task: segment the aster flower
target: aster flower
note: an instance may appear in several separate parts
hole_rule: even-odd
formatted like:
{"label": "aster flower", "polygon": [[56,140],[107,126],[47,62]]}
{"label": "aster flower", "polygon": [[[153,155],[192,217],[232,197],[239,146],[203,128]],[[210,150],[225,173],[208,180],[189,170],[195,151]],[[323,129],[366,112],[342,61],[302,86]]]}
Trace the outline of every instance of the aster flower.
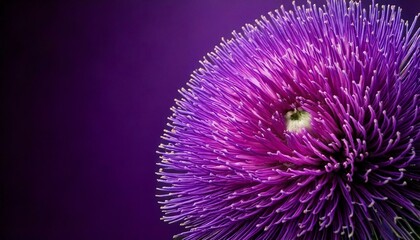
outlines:
{"label": "aster flower", "polygon": [[202,67],[194,72],[187,88],[179,90],[183,98],[177,100],[159,151],[161,159],[159,198],[165,221],[179,223],[187,229],[176,237],[188,239],[420,239],[417,229],[420,225],[420,59],[419,32],[414,23],[409,24],[401,19],[401,10],[391,6],[372,5],[366,11],[357,1],[329,0],[326,5],[320,8],[310,3],[306,6],[295,6],[293,11],[286,11],[283,7],[242,28],[242,33],[234,32],[232,40],[225,40],[201,61]]}

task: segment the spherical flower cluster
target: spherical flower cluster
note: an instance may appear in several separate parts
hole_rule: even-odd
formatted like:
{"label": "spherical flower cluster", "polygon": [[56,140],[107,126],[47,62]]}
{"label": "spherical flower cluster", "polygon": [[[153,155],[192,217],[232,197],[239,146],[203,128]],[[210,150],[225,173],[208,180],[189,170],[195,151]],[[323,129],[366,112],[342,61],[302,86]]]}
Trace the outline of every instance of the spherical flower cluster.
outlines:
{"label": "spherical flower cluster", "polygon": [[420,207],[420,29],[401,20],[401,8],[374,5],[364,10],[357,1],[327,0],[326,6],[318,7],[310,3],[306,6],[295,6],[293,11],[286,11],[283,7],[250,25],[243,27],[241,33],[233,32],[233,39],[225,40],[201,61],[202,67],[194,72],[187,88],[179,90],[183,98],[177,100],[159,151],[161,157],[158,195],[165,221],[179,223],[187,229],[177,236],[186,239],[294,239],[323,240],[346,239],[419,239]]}

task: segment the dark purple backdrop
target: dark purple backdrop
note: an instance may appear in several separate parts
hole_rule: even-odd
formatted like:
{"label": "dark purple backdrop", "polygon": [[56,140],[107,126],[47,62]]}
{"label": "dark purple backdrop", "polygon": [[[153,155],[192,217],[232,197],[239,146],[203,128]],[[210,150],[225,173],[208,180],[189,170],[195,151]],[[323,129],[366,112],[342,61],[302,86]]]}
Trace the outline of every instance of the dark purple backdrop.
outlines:
{"label": "dark purple backdrop", "polygon": [[[137,0],[63,1],[48,3],[27,3],[15,1],[1,3],[1,22],[4,32],[0,34],[3,62],[1,96],[2,110],[1,175],[2,187],[0,239],[168,239],[179,230],[176,225],[169,225],[160,221],[160,211],[155,197],[157,162],[159,157],[155,153],[174,98],[178,96],[177,89],[185,85],[191,72],[199,66],[198,61],[217,44],[222,36],[229,37],[232,30],[237,29],[283,4],[289,9],[291,1],[279,0],[159,0],[141,1]],[[405,18],[411,20],[420,8],[417,0],[387,1],[402,6]]]}

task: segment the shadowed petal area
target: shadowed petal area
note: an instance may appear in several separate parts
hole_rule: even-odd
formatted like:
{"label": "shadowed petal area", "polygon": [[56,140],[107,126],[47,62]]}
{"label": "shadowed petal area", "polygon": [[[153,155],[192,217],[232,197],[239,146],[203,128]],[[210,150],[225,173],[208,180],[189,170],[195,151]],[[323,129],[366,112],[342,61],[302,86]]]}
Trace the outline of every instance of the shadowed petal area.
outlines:
{"label": "shadowed petal area", "polygon": [[159,198],[164,214],[163,220],[171,223],[178,222],[187,229],[178,236],[184,239],[395,239],[420,239],[415,229],[420,226],[420,115],[419,111],[420,95],[420,63],[419,30],[415,26],[417,18],[410,24],[401,19],[401,10],[391,6],[372,6],[367,10],[354,1],[331,0],[324,6],[295,6],[292,12],[281,8],[242,28],[242,32],[233,32],[233,39],[225,40],[201,61],[202,67],[194,72],[186,88],[181,89],[182,99],[177,99],[160,147]]}

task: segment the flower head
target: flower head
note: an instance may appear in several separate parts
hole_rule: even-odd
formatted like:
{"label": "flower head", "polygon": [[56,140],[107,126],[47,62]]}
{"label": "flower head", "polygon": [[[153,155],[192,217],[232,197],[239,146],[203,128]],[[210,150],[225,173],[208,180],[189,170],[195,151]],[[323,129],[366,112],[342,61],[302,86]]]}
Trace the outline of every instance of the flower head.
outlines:
{"label": "flower head", "polygon": [[176,101],[169,125],[163,136],[164,142],[160,147],[161,160],[159,196],[165,222],[178,222],[187,229],[178,236],[188,239],[394,239],[420,239],[416,230],[420,225],[420,54],[419,29],[401,20],[401,10],[390,6],[372,6],[367,10],[355,1],[330,0],[321,9],[314,5],[295,6],[294,11],[278,10],[243,28],[241,33],[233,32],[233,39],[224,41],[201,62],[202,67],[193,73],[187,89],[181,89],[182,98]]}

